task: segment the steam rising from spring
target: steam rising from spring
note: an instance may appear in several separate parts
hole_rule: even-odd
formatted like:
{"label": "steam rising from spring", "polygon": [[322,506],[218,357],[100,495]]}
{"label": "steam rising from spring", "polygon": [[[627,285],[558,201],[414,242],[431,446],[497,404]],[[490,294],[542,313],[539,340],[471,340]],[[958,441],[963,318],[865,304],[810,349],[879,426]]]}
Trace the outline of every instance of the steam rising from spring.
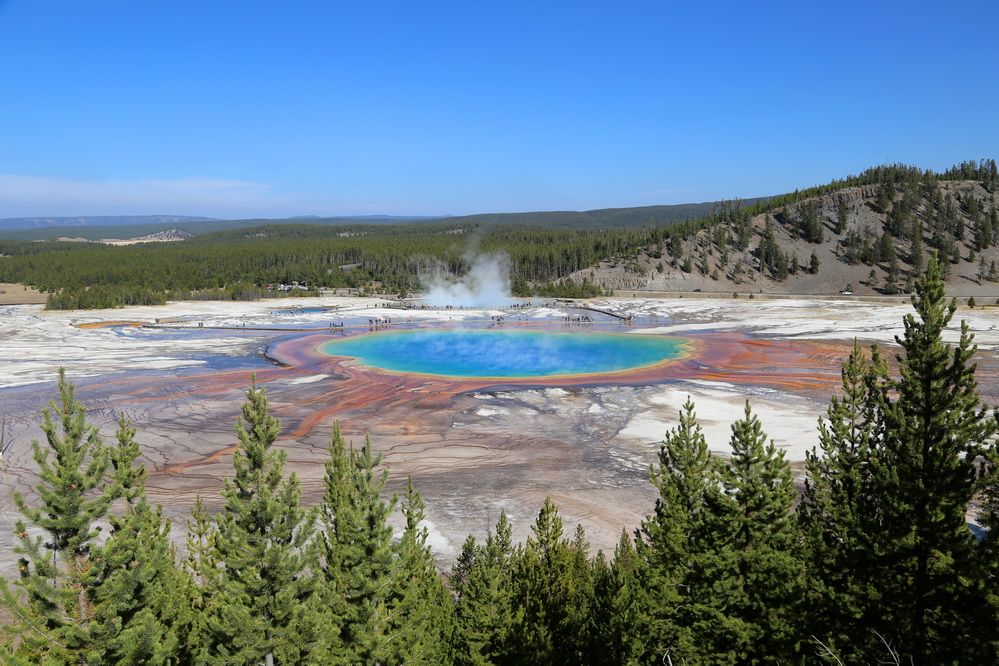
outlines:
{"label": "steam rising from spring", "polygon": [[504,253],[490,253],[465,256],[471,265],[467,274],[460,278],[449,274],[440,265],[432,274],[424,276],[423,282],[426,286],[427,294],[424,300],[430,305],[439,306],[454,306],[477,307],[502,306],[511,303],[510,262],[508,255]]}

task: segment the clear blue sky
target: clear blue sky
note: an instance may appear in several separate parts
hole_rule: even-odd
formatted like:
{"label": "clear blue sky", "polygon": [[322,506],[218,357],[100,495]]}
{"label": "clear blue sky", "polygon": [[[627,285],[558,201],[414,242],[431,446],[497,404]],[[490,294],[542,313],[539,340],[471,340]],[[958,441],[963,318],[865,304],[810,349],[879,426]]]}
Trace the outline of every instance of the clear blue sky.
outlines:
{"label": "clear blue sky", "polygon": [[881,162],[898,161],[939,169],[964,159],[999,156],[999,2],[666,2],[630,3],[409,2],[95,1],[0,0],[0,216],[173,213],[227,217],[311,214],[433,214],[645,205],[771,194],[830,180]]}

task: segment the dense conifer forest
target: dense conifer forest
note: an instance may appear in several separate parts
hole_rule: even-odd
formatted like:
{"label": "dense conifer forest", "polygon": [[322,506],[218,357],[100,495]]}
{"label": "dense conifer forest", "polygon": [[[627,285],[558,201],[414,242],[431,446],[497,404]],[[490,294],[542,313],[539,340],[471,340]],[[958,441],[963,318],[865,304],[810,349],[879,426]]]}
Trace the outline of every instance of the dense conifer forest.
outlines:
{"label": "dense conifer forest", "polygon": [[[505,252],[508,256],[515,295],[592,296],[619,285],[579,273],[606,261],[638,276],[674,269],[679,276],[700,275],[728,288],[764,279],[779,284],[803,275],[830,272],[835,264],[848,267],[846,283],[863,283],[881,294],[909,293],[931,250],[942,258],[945,275],[961,265],[974,265],[971,278],[980,282],[999,281],[999,271],[991,254],[999,244],[999,174],[994,160],[964,163],[941,173],[903,165],[880,166],[829,184],[771,198],[722,204],[698,219],[664,222],[650,214],[592,210],[583,228],[565,228],[574,218],[568,212],[515,217],[519,224],[504,223],[504,216],[479,216],[403,224],[268,224],[205,234],[185,241],[117,247],[91,243],[0,241],[0,282],[24,283],[50,293],[48,308],[62,309],[115,307],[195,299],[244,300],[279,294],[270,287],[280,284],[303,283],[308,294],[322,288],[355,288],[389,294],[408,294],[421,288],[421,276],[440,269],[458,275],[468,270],[470,251]],[[607,226],[594,229],[593,219]]]}
{"label": "dense conifer forest", "polygon": [[213,234],[182,242],[117,247],[94,244],[0,241],[0,281],[27,283],[52,294],[47,307],[58,309],[93,308],[162,303],[169,299],[254,299],[269,293],[267,285],[296,282],[314,289],[348,287],[361,289],[375,285],[382,293],[408,293],[420,287],[420,275],[442,270],[460,274],[468,270],[469,241],[482,252],[502,251],[510,255],[514,290],[526,296],[534,285],[542,288],[564,275],[607,257],[634,251],[663,237],[660,229],[617,230],[612,232],[503,228],[484,230],[446,225],[418,225],[336,228],[310,225],[275,225]]}
{"label": "dense conifer forest", "polygon": [[[615,552],[591,554],[583,528],[565,526],[553,501],[543,503],[526,543],[514,544],[505,514],[483,541],[469,536],[452,571],[439,573],[427,543],[423,502],[411,482],[400,496],[387,497],[378,455],[369,440],[354,448],[333,428],[325,471],[325,491],[319,507],[303,506],[297,477],[285,473],[279,422],[269,414],[265,391],[250,387],[236,431],[238,446],[214,516],[199,503],[186,526],[186,543],[176,548],[160,509],[148,502],[136,430],[122,418],[114,442],[103,442],[61,374],[58,400],[42,413],[45,441],[34,445],[40,476],[36,492],[15,497],[22,518],[16,525],[20,574],[1,588],[6,612],[0,656],[10,664],[876,664],[987,664],[999,660],[999,489],[995,413],[979,401],[972,335],[963,323],[958,344],[942,342],[956,308],[945,300],[940,263],[930,253],[898,343],[898,373],[890,375],[885,351],[856,347],[842,367],[842,391],[832,399],[819,429],[819,444],[808,457],[805,491],[796,493],[789,465],[747,403],[744,417],[731,426],[731,458],[711,457],[693,403],[685,405],[649,473],[659,497],[637,529],[623,532]],[[406,528],[396,539],[387,520],[400,511]],[[978,537],[965,517],[976,506]]]}

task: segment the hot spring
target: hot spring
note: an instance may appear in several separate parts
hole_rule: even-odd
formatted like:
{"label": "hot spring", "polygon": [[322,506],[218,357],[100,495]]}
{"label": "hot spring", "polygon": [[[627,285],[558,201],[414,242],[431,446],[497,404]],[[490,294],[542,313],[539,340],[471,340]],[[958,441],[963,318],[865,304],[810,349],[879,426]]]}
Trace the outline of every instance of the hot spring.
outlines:
{"label": "hot spring", "polygon": [[687,343],[682,339],[659,336],[590,332],[559,332],[507,329],[460,329],[421,329],[370,333],[325,343],[319,348],[322,353],[332,356],[353,358],[362,365],[391,372],[410,373],[458,378],[536,378],[613,373],[648,367],[681,357]]}

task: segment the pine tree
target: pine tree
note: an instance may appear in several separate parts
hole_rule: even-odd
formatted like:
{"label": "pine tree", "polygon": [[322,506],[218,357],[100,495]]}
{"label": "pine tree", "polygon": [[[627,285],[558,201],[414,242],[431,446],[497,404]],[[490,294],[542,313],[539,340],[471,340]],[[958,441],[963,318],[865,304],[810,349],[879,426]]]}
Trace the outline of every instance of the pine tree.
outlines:
{"label": "pine tree", "polygon": [[169,539],[170,524],[162,518],[162,508],[150,506],[145,494],[145,468],[135,462],[140,454],[134,430],[122,415],[117,432],[117,446],[111,454],[115,481],[127,505],[123,515],[110,515],[111,531],[106,542],[94,549],[85,581],[92,602],[91,646],[87,653],[87,661],[122,664],[174,664],[179,657],[181,637],[188,611],[182,591],[186,582],[176,567],[174,550]]}
{"label": "pine tree", "polygon": [[925,275],[916,283],[912,303],[916,314],[905,316],[903,336],[896,339],[903,353],[898,356],[900,379],[895,387],[899,397],[885,403],[885,445],[872,462],[881,531],[874,535],[878,544],[880,592],[884,611],[882,633],[910,651],[914,663],[973,663],[983,658],[975,650],[981,643],[977,622],[984,614],[983,595],[974,576],[975,540],[964,518],[973,497],[983,483],[976,460],[992,455],[991,437],[996,433],[996,423],[980,402],[972,359],[976,349],[966,322],[962,322],[958,345],[944,344],[942,334],[956,311],[956,301],[946,302],[939,261],[932,256]]}
{"label": "pine tree", "polygon": [[[985,532],[979,547],[982,581],[988,612],[982,623],[989,628],[999,626],[999,458],[994,451],[988,464],[988,473],[986,487],[982,494],[978,520]],[[994,663],[999,658],[999,639],[993,631],[982,636],[984,655]]]}
{"label": "pine tree", "polygon": [[837,199],[836,223],[835,228],[835,234],[842,234],[846,231],[848,211],[846,203],[842,196]]}
{"label": "pine tree", "polygon": [[222,494],[224,505],[216,520],[211,556],[220,572],[212,581],[215,588],[210,591],[225,601],[208,620],[212,641],[209,651],[212,661],[228,664],[285,663],[299,662],[310,647],[302,640],[309,632],[305,610],[314,585],[306,574],[307,561],[305,551],[313,531],[314,514],[299,505],[300,487],[295,474],[285,475],[286,454],[272,447],[281,431],[279,421],[270,415],[264,390],[252,386],[242,409],[242,421],[235,426],[240,445],[233,455],[234,479],[226,481]]}
{"label": "pine tree", "polygon": [[875,545],[872,541],[873,522],[869,504],[874,491],[869,461],[883,441],[884,420],[881,409],[888,386],[887,365],[876,348],[872,348],[870,361],[857,344],[842,369],[843,397],[832,397],[825,420],[819,422],[819,445],[806,454],[807,475],[804,492],[796,515],[806,542],[810,612],[804,633],[821,641],[830,649],[848,654],[865,654],[876,639],[875,634],[856,630],[880,612],[870,576]]}
{"label": "pine tree", "polygon": [[992,225],[990,221],[984,219],[980,219],[974,229],[975,233],[974,248],[980,252],[993,244],[992,239]]}
{"label": "pine tree", "polygon": [[914,272],[922,271],[924,260],[923,238],[922,240],[923,231],[921,222],[916,222],[911,240],[910,253],[910,263]]}
{"label": "pine tree", "polygon": [[573,544],[564,537],[563,524],[555,504],[550,498],[546,498],[524,548],[517,556],[513,574],[513,586],[515,590],[514,606],[518,608],[512,639],[515,663],[530,664],[578,664],[585,661],[586,636],[580,631],[580,617],[585,617],[589,610],[587,603],[588,589],[591,584],[588,573],[579,572],[576,555],[584,544]]}
{"label": "pine tree", "polygon": [[456,605],[456,624],[453,641],[455,663],[468,666],[490,664],[513,664],[515,651],[511,642],[515,620],[513,607],[512,572],[514,553],[511,538],[511,528],[505,513],[501,513],[495,532],[488,535],[485,545],[477,549],[462,583]]}
{"label": "pine tree", "polygon": [[885,275],[884,287],[883,292],[889,295],[895,295],[898,291],[899,271],[899,266],[897,258],[893,256],[890,261],[887,269]]}
{"label": "pine tree", "polygon": [[[19,492],[14,493],[15,504],[24,518],[15,523],[19,576],[15,583],[16,591],[9,588],[5,580],[0,583],[3,602],[14,620],[3,628],[18,641],[16,657],[36,663],[66,663],[74,661],[93,646],[89,630],[95,616],[87,582],[87,572],[100,528],[96,525],[121,493],[120,486],[107,477],[113,455],[101,440],[96,427],[87,422],[83,405],[76,400],[74,387],[66,382],[64,370],[60,370],[58,383],[59,403],[52,402],[43,412],[41,428],[46,437],[46,449],[36,441],[32,443],[33,457],[39,468],[39,480],[36,491],[40,505],[34,506]],[[28,533],[28,523],[42,534],[34,537]]]}
{"label": "pine tree", "polygon": [[892,188],[892,192],[889,192],[889,185],[891,185],[890,181],[882,186],[878,192],[876,203],[878,210],[883,213],[887,213],[892,202],[893,196],[893,186]]}
{"label": "pine tree", "polygon": [[440,664],[450,661],[450,637],[454,623],[453,606],[436,567],[433,555],[427,543],[428,531],[422,524],[424,520],[424,504],[409,478],[401,509],[407,524],[396,546],[397,554],[392,591],[388,604],[388,637],[387,648],[379,660],[383,663]]}
{"label": "pine tree", "polygon": [[734,663],[785,663],[794,659],[799,647],[797,625],[803,586],[803,566],[796,549],[797,534],[791,511],[796,496],[790,469],[784,455],[766,435],[758,418],[753,414],[747,400],[744,418],[732,425],[731,458],[722,475],[726,500],[718,514],[721,519],[713,536],[716,555],[725,574],[716,579],[712,599],[720,613],[712,630],[728,636],[729,654],[712,656],[713,663],[727,662],[730,657]]}
{"label": "pine tree", "polygon": [[313,598],[319,639],[311,654],[311,663],[350,664],[350,654],[343,648],[348,629],[347,573],[344,559],[347,555],[345,541],[350,538],[347,534],[354,482],[355,455],[352,449],[348,449],[338,423],[333,423],[325,466],[324,495],[319,511],[321,527],[314,541],[310,560],[314,563],[319,578],[317,591]]}
{"label": "pine tree", "polygon": [[345,445],[338,424],[334,424],[326,466],[324,499],[321,509],[323,528],[316,562],[320,573],[318,610],[321,614],[321,641],[313,655],[313,663],[374,663],[387,651],[394,637],[390,634],[389,605],[395,567],[392,529],[388,521],[396,503],[394,495],[387,501],[381,497],[387,478],[387,472],[376,472],[382,456],[374,452],[368,438],[359,452]]}
{"label": "pine tree", "polygon": [[567,544],[563,537],[563,524],[552,499],[547,497],[532,528],[533,537],[529,538],[526,548],[517,553],[512,579],[515,591],[514,605],[519,609],[512,637],[514,663],[537,664],[553,664],[557,656],[557,636],[562,612],[567,601],[564,587],[558,584],[566,566]]}
{"label": "pine tree", "polygon": [[460,598],[463,592],[465,583],[468,577],[470,571],[480,550],[480,548],[474,536],[469,534],[464,542],[461,550],[449,575],[449,584],[456,597]]}
{"label": "pine tree", "polygon": [[183,631],[185,639],[180,648],[180,663],[209,663],[214,641],[211,625],[215,617],[221,614],[227,600],[214,592],[220,588],[222,571],[212,549],[216,531],[214,523],[202,499],[198,496],[187,524],[185,547],[187,557],[183,564],[178,592],[189,611]]}
{"label": "pine tree", "polygon": [[800,206],[799,211],[798,229],[801,237],[810,242],[815,243],[821,243],[823,239],[823,229],[816,202],[812,201]]}
{"label": "pine tree", "polygon": [[592,641],[592,614],[595,601],[594,594],[593,568],[590,556],[590,544],[586,539],[584,527],[577,523],[573,538],[569,544],[569,560],[567,578],[568,591],[567,596],[569,600],[564,619],[565,624],[563,649],[570,657],[566,658],[566,663],[581,663],[586,661],[588,655],[593,653],[594,645]]}
{"label": "pine tree", "polygon": [[891,260],[895,257],[895,253],[893,239],[890,233],[886,229],[879,238],[877,246],[878,261],[883,262],[887,262]]}
{"label": "pine tree", "polygon": [[641,630],[650,625],[645,616],[649,609],[649,596],[640,589],[640,577],[638,572],[643,563],[638,556],[631,538],[627,531],[623,531],[610,563],[606,562],[601,551],[593,565],[594,587],[594,602],[592,614],[593,646],[590,651],[592,657],[590,663],[608,665],[642,663],[642,655],[646,653],[649,636]]}
{"label": "pine tree", "polygon": [[675,657],[688,660],[713,654],[716,647],[703,635],[693,636],[694,629],[714,613],[710,580],[714,575],[713,547],[708,533],[715,528],[712,513],[720,501],[718,471],[696,417],[693,403],[688,398],[679,415],[679,425],[667,433],[659,453],[659,464],[650,471],[650,478],[659,493],[653,514],[643,521],[634,543],[642,565],[636,569],[644,612],[635,631],[647,638],[641,662],[659,661],[668,650]]}

